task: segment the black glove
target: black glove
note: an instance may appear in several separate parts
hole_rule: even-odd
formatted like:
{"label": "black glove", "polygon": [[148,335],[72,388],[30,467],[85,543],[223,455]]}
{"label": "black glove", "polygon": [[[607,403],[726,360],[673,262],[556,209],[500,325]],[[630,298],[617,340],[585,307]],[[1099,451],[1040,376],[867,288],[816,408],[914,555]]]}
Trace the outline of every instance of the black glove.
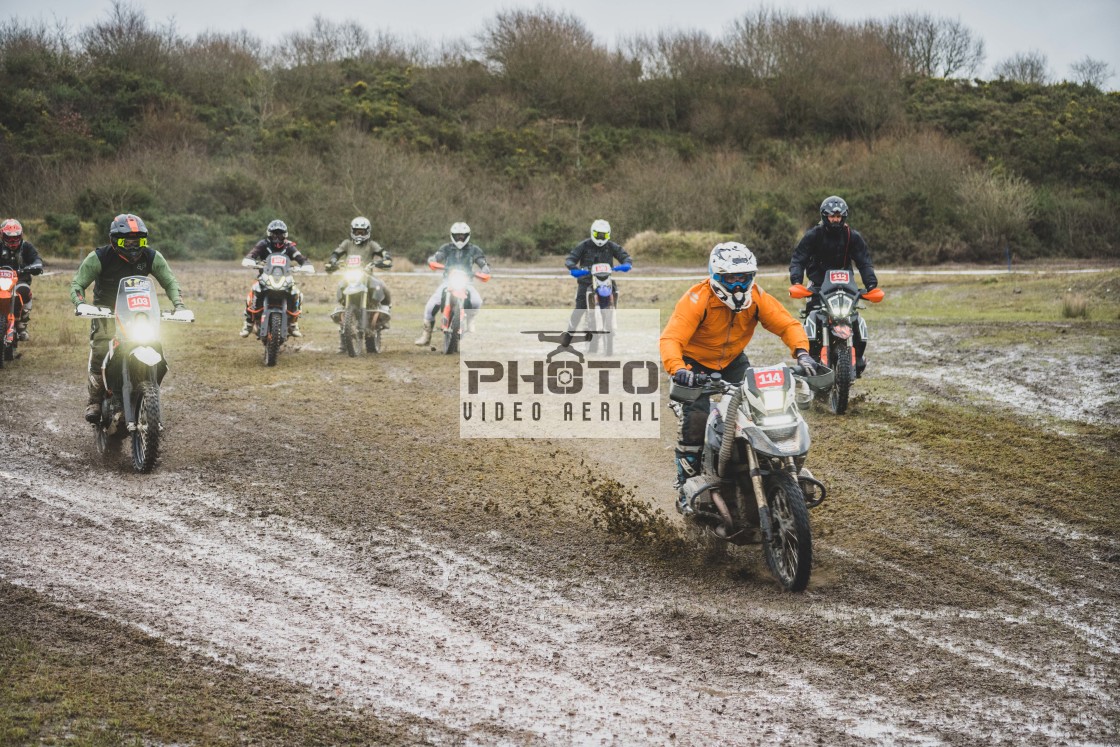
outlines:
{"label": "black glove", "polygon": [[672,377],[674,382],[682,386],[689,387],[694,387],[696,378],[695,373],[687,368],[682,368],[675,372]]}
{"label": "black glove", "polygon": [[815,362],[808,352],[804,351],[797,351],[797,359],[798,363],[804,372],[806,376],[816,376],[817,374],[816,366]]}
{"label": "black glove", "polygon": [[873,282],[868,284],[864,290],[864,292],[868,292],[872,290],[877,287],[877,282]]}
{"label": "black glove", "polygon": [[36,276],[41,274],[44,268],[40,265],[38,266],[33,266],[27,271],[32,275]]}

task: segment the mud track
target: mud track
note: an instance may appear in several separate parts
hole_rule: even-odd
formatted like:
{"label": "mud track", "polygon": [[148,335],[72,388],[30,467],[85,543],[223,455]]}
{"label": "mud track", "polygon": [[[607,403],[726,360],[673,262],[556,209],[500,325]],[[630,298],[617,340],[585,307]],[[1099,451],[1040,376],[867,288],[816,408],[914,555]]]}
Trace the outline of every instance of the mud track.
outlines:
{"label": "mud track", "polygon": [[[261,366],[259,344],[237,340],[235,302],[243,285],[203,265],[178,269],[203,320],[195,329],[165,333],[174,367],[164,386],[166,437],[161,462],[151,476],[133,475],[122,459],[101,460],[82,417],[84,352],[80,324],[58,313],[36,321],[41,338],[0,379],[4,493],[0,496],[0,599],[14,629],[50,618],[44,611],[80,610],[117,629],[141,631],[192,656],[227,664],[252,687],[324,699],[324,723],[358,713],[386,726],[389,742],[453,744],[1019,744],[1114,744],[1120,741],[1120,519],[1115,376],[1085,393],[1044,385],[1051,373],[1083,365],[1086,344],[1120,370],[1116,333],[1101,325],[1041,357],[1029,355],[1031,330],[1001,344],[1040,370],[1018,382],[1058,405],[1018,408],[1022,396],[989,403],[979,385],[968,402],[934,371],[938,356],[965,354],[992,326],[880,324],[879,367],[859,382],[851,413],[842,419],[813,408],[811,465],[832,493],[812,515],[816,555],[811,585],[803,595],[783,594],[768,575],[757,546],[727,551],[685,531],[671,508],[670,413],[666,408],[661,441],[460,441],[457,437],[457,360],[414,348],[416,306],[401,304],[381,357],[349,359],[335,354],[327,282],[310,297],[305,339],[284,351],[275,370]],[[395,279],[396,297],[421,299],[431,279]],[[491,302],[517,304],[525,288],[486,288]],[[280,728],[250,735],[266,744],[307,739]],[[208,743],[212,739],[187,730],[174,741]],[[323,731],[321,743],[347,741]]]}

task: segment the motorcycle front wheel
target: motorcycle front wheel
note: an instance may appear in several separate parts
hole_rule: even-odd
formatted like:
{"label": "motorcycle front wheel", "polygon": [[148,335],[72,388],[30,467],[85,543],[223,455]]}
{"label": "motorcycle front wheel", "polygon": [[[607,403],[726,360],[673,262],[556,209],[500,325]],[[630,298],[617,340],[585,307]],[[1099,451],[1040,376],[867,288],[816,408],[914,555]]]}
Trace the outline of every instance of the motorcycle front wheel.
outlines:
{"label": "motorcycle front wheel", "polygon": [[358,341],[359,329],[359,320],[358,316],[361,312],[360,308],[356,306],[347,306],[344,313],[342,325],[342,337],[346,353],[350,357],[356,357],[361,348]]}
{"label": "motorcycle front wheel", "polygon": [[160,442],[160,393],[158,385],[151,381],[141,383],[139,390],[136,427],[132,434],[132,449],[133,465],[136,471],[142,473],[149,473],[154,466],[157,458]]}
{"label": "motorcycle front wheel", "polygon": [[276,365],[278,357],[281,340],[283,319],[280,314],[271,314],[268,319],[268,335],[265,341],[265,350],[264,361],[266,366],[271,367]]}
{"label": "motorcycle front wheel", "polygon": [[774,471],[764,479],[770,518],[770,541],[763,540],[765,556],[769,567],[786,591],[799,592],[806,588],[811,573],[812,553],[812,542],[808,511],[803,494],[796,480],[785,471]]}
{"label": "motorcycle front wheel", "polygon": [[830,410],[837,415],[844,414],[848,406],[850,385],[854,379],[854,370],[851,357],[851,349],[846,342],[836,342],[830,349],[830,366],[834,369],[835,376],[833,385],[829,392],[829,397],[828,401]]}
{"label": "motorcycle front wheel", "polygon": [[447,328],[444,332],[443,342],[441,350],[442,354],[453,354],[458,352],[459,348],[459,344],[461,323],[461,308],[458,302],[451,302],[449,323]]}

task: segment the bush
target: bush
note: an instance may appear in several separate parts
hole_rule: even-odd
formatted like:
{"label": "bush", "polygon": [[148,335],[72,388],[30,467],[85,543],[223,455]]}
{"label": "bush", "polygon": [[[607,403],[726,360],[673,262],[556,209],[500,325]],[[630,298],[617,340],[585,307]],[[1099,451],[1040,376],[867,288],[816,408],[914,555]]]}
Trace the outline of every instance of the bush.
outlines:
{"label": "bush", "polygon": [[691,267],[706,267],[711,250],[716,244],[727,241],[739,240],[734,235],[705,232],[672,231],[660,233],[652,231],[644,231],[634,236],[627,242],[626,247],[629,253],[634,256],[636,262],[649,263],[657,262],[674,264]]}
{"label": "bush", "polygon": [[228,260],[236,257],[237,253],[230,240],[215,222],[204,217],[188,214],[180,214],[166,217],[157,221],[151,221],[148,226],[153,246],[169,259],[187,258],[192,259],[208,258]]}

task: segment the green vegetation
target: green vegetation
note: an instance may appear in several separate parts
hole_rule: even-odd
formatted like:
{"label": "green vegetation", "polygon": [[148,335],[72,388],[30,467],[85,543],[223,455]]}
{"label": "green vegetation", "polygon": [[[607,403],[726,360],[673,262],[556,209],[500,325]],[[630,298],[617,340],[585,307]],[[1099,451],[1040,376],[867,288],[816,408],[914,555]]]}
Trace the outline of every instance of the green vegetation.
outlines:
{"label": "green vegetation", "polygon": [[703,231],[740,237],[769,262],[782,261],[827,194],[842,193],[880,262],[1002,261],[1008,246],[1019,260],[1038,256],[1113,257],[1120,256],[1120,224],[1113,213],[1120,194],[1120,96],[1087,84],[965,80],[982,59],[982,43],[954,22],[912,15],[850,26],[821,13],[803,16],[765,10],[743,16],[723,37],[680,31],[633,38],[614,51],[602,45],[575,16],[545,9],[504,11],[489,22],[478,39],[431,50],[323,19],[271,46],[245,32],[184,37],[117,3],[102,21],[70,35],[44,25],[7,21],[0,28],[0,204],[19,218],[44,221],[36,238],[50,253],[67,254],[98,239],[109,216],[123,209],[143,214],[166,255],[227,259],[244,251],[272,217],[282,217],[312,257],[322,257],[342,236],[353,214],[370,215],[382,243],[417,260],[429,253],[453,220],[466,219],[489,251],[525,260],[574,244],[594,217],[607,217],[622,240],[644,231]]}

